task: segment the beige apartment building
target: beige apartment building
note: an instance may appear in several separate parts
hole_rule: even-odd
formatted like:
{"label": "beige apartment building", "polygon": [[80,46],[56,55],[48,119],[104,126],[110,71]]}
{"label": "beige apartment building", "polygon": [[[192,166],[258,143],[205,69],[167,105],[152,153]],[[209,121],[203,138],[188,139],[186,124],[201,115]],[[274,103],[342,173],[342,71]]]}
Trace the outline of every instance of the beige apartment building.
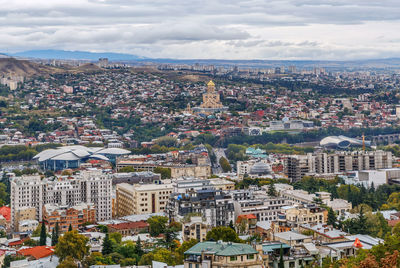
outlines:
{"label": "beige apartment building", "polygon": [[[321,224],[325,224],[327,220],[327,215],[328,213],[326,209],[313,205],[309,206],[289,206],[282,208],[279,217],[279,226],[285,226],[289,227],[293,230],[298,230],[299,226],[306,224],[313,225]],[[279,230],[273,230],[277,232]]]}
{"label": "beige apartment building", "polygon": [[206,237],[207,233],[211,228],[201,216],[192,216],[194,217],[190,217],[190,219],[188,222],[184,222],[182,225],[183,241],[188,241],[192,239],[196,239],[197,241],[202,242],[206,240]]}
{"label": "beige apartment building", "polygon": [[135,214],[143,214],[156,213],[164,211],[169,199],[170,195],[173,190],[173,184],[163,184],[131,185],[126,183],[122,183],[117,185],[116,192],[116,210],[117,216],[123,216]]}
{"label": "beige apartment building", "polygon": [[36,219],[36,208],[32,207],[24,207],[26,208],[21,208],[15,211],[14,218],[14,222],[16,230],[16,231],[21,232],[32,231],[31,229],[35,230],[38,224],[38,222]]}

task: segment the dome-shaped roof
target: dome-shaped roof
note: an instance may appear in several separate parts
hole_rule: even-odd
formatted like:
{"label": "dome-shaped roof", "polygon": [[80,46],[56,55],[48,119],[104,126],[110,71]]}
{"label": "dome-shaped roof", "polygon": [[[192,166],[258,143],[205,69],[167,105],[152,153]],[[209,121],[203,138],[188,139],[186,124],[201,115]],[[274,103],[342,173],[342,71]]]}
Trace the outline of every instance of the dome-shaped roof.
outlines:
{"label": "dome-shaped roof", "polygon": [[250,170],[250,174],[253,174],[266,175],[271,173],[271,169],[269,165],[263,162],[258,162],[254,164]]}

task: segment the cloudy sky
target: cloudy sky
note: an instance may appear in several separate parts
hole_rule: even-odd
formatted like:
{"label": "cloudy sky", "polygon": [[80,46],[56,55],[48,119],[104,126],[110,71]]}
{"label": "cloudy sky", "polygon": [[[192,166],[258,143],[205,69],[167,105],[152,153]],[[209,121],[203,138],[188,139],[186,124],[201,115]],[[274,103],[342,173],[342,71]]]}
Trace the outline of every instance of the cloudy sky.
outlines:
{"label": "cloudy sky", "polygon": [[36,49],[51,49],[80,50],[100,52],[121,52],[149,57],[190,58],[248,59],[332,59],[337,60],[375,58],[400,57],[400,0],[394,0],[191,0],[10,0],[0,0],[0,52],[13,52]]}

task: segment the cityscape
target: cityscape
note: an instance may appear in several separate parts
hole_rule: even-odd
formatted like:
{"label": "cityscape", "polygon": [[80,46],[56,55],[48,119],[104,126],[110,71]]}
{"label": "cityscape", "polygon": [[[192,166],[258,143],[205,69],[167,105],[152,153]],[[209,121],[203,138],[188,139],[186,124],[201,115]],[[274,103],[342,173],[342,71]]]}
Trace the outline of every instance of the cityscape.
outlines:
{"label": "cityscape", "polygon": [[400,68],[399,3],[387,1],[381,3],[332,1],[222,1],[218,0],[205,4],[194,1],[62,1],[57,2],[17,0],[3,5],[0,41],[0,266],[6,268],[304,268],[400,267]]}

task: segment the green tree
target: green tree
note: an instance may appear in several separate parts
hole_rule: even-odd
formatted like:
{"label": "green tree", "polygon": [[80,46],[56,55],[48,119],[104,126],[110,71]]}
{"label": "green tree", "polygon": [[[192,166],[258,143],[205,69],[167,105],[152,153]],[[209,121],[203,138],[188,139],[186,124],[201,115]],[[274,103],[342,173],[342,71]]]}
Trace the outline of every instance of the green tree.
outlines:
{"label": "green tree", "polygon": [[124,258],[125,257],[117,252],[113,252],[106,257],[110,257],[112,262],[113,263],[117,264],[121,262],[122,258],[123,260]]}
{"label": "green tree", "polygon": [[167,227],[163,233],[164,235],[164,239],[160,241],[162,245],[171,250],[175,248],[176,246],[175,240],[177,239],[177,232],[175,232],[173,228]]}
{"label": "green tree", "polygon": [[6,255],[3,262],[2,268],[6,268],[10,267],[10,264],[11,262],[25,259],[25,257],[24,256],[12,255]]}
{"label": "green tree", "polygon": [[116,245],[121,244],[122,240],[122,236],[121,234],[117,232],[112,232],[114,233],[110,233],[109,237],[112,242],[116,244]]}
{"label": "green tree", "polygon": [[231,165],[230,165],[228,160],[225,157],[221,157],[219,161],[219,163],[221,167],[224,172],[230,172],[232,169]]}
{"label": "green tree", "polygon": [[149,225],[150,231],[150,235],[156,237],[165,232],[167,223],[168,223],[168,218],[163,216],[152,216],[154,217],[150,217],[147,221]]}
{"label": "green tree", "polygon": [[34,247],[39,245],[38,241],[31,239],[27,239],[29,240],[24,241],[24,243],[23,243],[25,246]]}
{"label": "green tree", "polygon": [[337,218],[335,213],[331,207],[328,208],[328,213],[327,224],[330,225],[335,228],[336,226],[336,224]]}
{"label": "green tree", "polygon": [[357,220],[358,232],[360,234],[366,234],[368,233],[369,225],[366,217],[363,211],[363,207],[361,207]]}
{"label": "green tree", "polygon": [[137,264],[142,265],[152,265],[152,261],[154,260],[154,252],[155,251],[151,252],[145,254],[141,257],[139,263]]}
{"label": "green tree", "polygon": [[164,248],[159,248],[151,252],[143,255],[139,262],[139,265],[151,265],[151,264],[153,260],[155,261],[167,263],[167,265],[175,266],[177,263],[177,258],[176,253]]}
{"label": "green tree", "polygon": [[77,268],[78,266],[75,262],[73,258],[69,256],[67,257],[61,262],[60,263],[58,266],[57,264],[57,268]]}
{"label": "green tree", "polygon": [[400,222],[398,222],[392,229],[392,234],[400,237]]}
{"label": "green tree", "polygon": [[56,222],[55,229],[55,240],[54,238],[55,244],[54,244],[55,246],[58,242],[60,233],[60,230],[58,222]]}
{"label": "green tree", "polygon": [[7,192],[7,187],[4,183],[0,183],[0,206],[2,206],[6,204],[7,202],[8,204],[9,196],[9,192]]}
{"label": "green tree", "polygon": [[234,221],[230,220],[229,227],[233,230],[235,231],[235,226],[234,228],[233,222]]}
{"label": "green tree", "polygon": [[174,221],[169,224],[169,228],[171,228],[174,232],[178,232],[182,230],[182,224],[180,222]]}
{"label": "green tree", "polygon": [[171,147],[176,147],[177,145],[177,139],[173,137],[166,136],[158,138],[155,142],[160,146]]}
{"label": "green tree", "polygon": [[69,256],[75,260],[82,261],[86,255],[88,255],[89,251],[89,247],[87,244],[89,239],[83,235],[79,234],[76,230],[72,230],[74,231],[67,232],[62,236],[60,237],[58,242],[55,248],[55,253],[60,259],[61,262]]}
{"label": "green tree", "polygon": [[391,194],[387,200],[387,206],[390,208],[388,209],[393,209],[400,210],[400,192],[395,192]]}
{"label": "green tree", "polygon": [[157,173],[161,175],[161,179],[170,179],[171,177],[171,169],[169,168],[157,167],[154,169],[154,173]]}
{"label": "green tree", "polygon": [[131,166],[125,166],[127,167],[123,167],[118,170],[119,173],[125,173],[136,172],[137,170]]}
{"label": "green tree", "polygon": [[178,260],[178,264],[183,264],[184,256],[184,252],[185,252],[197,244],[199,242],[195,239],[190,239],[190,240],[183,242],[181,246],[178,248],[176,250]]}
{"label": "green tree", "polygon": [[42,227],[42,223],[40,223],[36,229],[32,232],[32,237],[39,237],[41,232]]}
{"label": "green tree", "polygon": [[241,240],[239,238],[237,233],[229,227],[225,226],[219,226],[211,229],[207,234],[206,239],[210,241],[210,240],[217,241],[221,240],[225,242],[241,242]]}
{"label": "green tree", "polygon": [[389,227],[388,223],[384,217],[381,212],[371,213],[373,212],[367,212],[366,214],[368,230],[368,234],[374,237],[385,238],[387,234],[390,234],[391,230],[390,225]]}
{"label": "green tree", "polygon": [[271,183],[270,184],[268,188],[268,192],[267,192],[269,196],[274,197],[278,196],[277,195],[277,193],[273,182]]}
{"label": "green tree", "polygon": [[284,268],[283,252],[283,248],[281,243],[280,254],[280,256],[278,266],[278,268]]}
{"label": "green tree", "polygon": [[110,238],[109,239],[109,235],[108,232],[105,236],[104,241],[103,239],[102,250],[102,254],[105,255],[111,254],[113,251],[113,244]]}
{"label": "green tree", "polygon": [[108,233],[108,227],[105,225],[98,225],[97,228],[98,228],[100,232],[104,233]]}
{"label": "green tree", "polygon": [[115,251],[122,255],[126,258],[131,257],[139,257],[134,255],[136,255],[135,248],[135,244],[131,241],[126,241],[121,245],[117,247]]}
{"label": "green tree", "polygon": [[99,263],[102,263],[102,260],[101,260],[103,257],[101,253],[97,252],[94,252],[84,258],[83,262],[82,260],[83,267],[89,267],[93,265],[95,265]]}
{"label": "green tree", "polygon": [[141,241],[139,236],[138,238],[135,245],[135,251],[134,249],[135,254],[137,254],[140,258],[143,255],[144,251],[143,252]]}
{"label": "green tree", "polygon": [[46,245],[46,241],[47,237],[46,227],[44,221],[42,221],[41,229],[40,234],[40,236],[39,245],[42,246]]}
{"label": "green tree", "polygon": [[134,266],[138,264],[138,260],[135,258],[124,258],[126,259],[122,259],[120,263],[121,267]]}
{"label": "green tree", "polygon": [[73,229],[71,224],[70,223],[68,230],[68,232],[72,231]]}
{"label": "green tree", "polygon": [[361,207],[364,213],[371,212],[373,211],[372,207],[371,207],[368,205],[363,203],[361,204],[360,204],[354,207],[351,211],[351,213],[358,213],[361,211]]}
{"label": "green tree", "polygon": [[56,242],[55,244],[55,235],[56,237],[55,233],[55,229],[53,228],[51,236],[51,245],[54,246],[55,246]]}

